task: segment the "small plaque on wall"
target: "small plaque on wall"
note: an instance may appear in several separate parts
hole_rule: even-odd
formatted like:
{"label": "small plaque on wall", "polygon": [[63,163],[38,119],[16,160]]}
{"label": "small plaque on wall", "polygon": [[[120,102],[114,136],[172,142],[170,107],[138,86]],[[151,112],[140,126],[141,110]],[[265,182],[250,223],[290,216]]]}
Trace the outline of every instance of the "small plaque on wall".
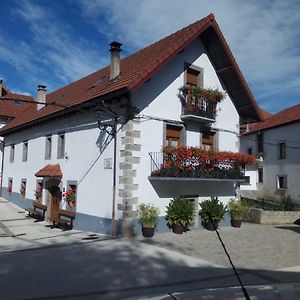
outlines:
{"label": "small plaque on wall", "polygon": [[112,169],[112,158],[105,158],[104,161],[104,169]]}

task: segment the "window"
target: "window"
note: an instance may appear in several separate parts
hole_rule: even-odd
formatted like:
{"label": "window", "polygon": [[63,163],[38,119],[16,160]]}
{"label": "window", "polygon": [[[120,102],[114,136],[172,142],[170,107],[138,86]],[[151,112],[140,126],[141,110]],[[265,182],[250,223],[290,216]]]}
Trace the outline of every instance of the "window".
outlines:
{"label": "window", "polygon": [[264,149],[263,140],[263,133],[259,133],[258,135],[257,133],[257,149],[258,153],[263,153]]}
{"label": "window", "polygon": [[263,183],[263,168],[258,168],[258,181],[259,183]]}
{"label": "window", "polygon": [[62,133],[58,135],[58,140],[57,157],[59,159],[64,158],[65,150],[65,135],[66,134]]}
{"label": "window", "polygon": [[250,176],[244,176],[244,181],[240,183],[243,185],[250,185]]}
{"label": "window", "polygon": [[24,141],[23,144],[23,155],[22,159],[23,161],[27,161],[28,157],[28,141]]}
{"label": "window", "polygon": [[41,203],[42,203],[42,197],[43,185],[43,181],[40,179],[39,178],[36,182],[36,188],[34,192],[35,200]]}
{"label": "window", "polygon": [[51,159],[52,143],[52,136],[50,135],[51,136],[46,136],[45,147],[45,159]]}
{"label": "window", "polygon": [[21,198],[25,198],[26,190],[26,179],[21,179],[20,194]]}
{"label": "window", "polygon": [[249,147],[247,150],[248,155],[252,155],[253,154],[252,147]]}
{"label": "window", "polygon": [[194,86],[203,87],[203,69],[197,66],[189,64],[190,63],[185,63],[185,85]]}
{"label": "window", "polygon": [[280,142],[279,145],[279,159],[285,159],[286,157],[286,143],[284,142]]}
{"label": "window", "polygon": [[182,144],[182,133],[183,127],[171,125],[166,125],[166,130],[165,145],[168,146],[176,147]]}
{"label": "window", "polygon": [[277,189],[287,189],[287,176],[285,175],[281,176],[277,176]]}
{"label": "window", "polygon": [[198,86],[198,76],[200,72],[196,70],[192,69],[188,68],[190,69],[187,69],[187,79],[186,84],[192,86]]}
{"label": "window", "polygon": [[13,182],[13,178],[9,178],[8,181],[8,194],[11,195],[12,194]]}
{"label": "window", "polygon": [[15,145],[11,145],[10,148],[10,160],[8,161],[13,162],[14,162],[15,150]]}
{"label": "window", "polygon": [[77,193],[77,182],[75,181],[67,181],[67,186],[65,194],[65,198],[67,206],[67,209],[72,211],[76,211]]}
{"label": "window", "polygon": [[215,132],[207,131],[206,132],[202,132],[202,148],[207,151],[215,149],[214,148],[214,138]]}

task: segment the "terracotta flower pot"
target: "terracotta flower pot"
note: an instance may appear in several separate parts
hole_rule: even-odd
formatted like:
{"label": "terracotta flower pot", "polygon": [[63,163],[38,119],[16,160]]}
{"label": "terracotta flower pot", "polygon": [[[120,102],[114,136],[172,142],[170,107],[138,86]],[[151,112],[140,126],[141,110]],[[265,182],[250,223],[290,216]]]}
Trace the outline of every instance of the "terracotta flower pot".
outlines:
{"label": "terracotta flower pot", "polygon": [[236,228],[240,228],[241,226],[242,221],[240,220],[231,220],[231,226]]}
{"label": "terracotta flower pot", "polygon": [[209,222],[203,223],[204,228],[210,231],[215,231],[215,228],[218,228],[218,223],[220,222],[214,221],[213,220],[213,224],[211,221],[207,221]]}
{"label": "terracotta flower pot", "polygon": [[180,224],[175,224],[172,226],[173,232],[173,233],[178,234],[183,234],[184,230],[184,226]]}
{"label": "terracotta flower pot", "polygon": [[153,237],[154,235],[155,228],[142,227],[142,232],[144,237],[149,238]]}

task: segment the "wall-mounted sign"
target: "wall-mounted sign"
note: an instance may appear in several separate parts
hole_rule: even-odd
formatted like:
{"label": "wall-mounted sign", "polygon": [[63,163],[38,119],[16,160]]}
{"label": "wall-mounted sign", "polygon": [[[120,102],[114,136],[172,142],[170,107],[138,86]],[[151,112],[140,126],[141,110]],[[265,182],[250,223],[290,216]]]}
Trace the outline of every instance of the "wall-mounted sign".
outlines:
{"label": "wall-mounted sign", "polygon": [[112,158],[105,158],[104,161],[104,169],[112,169]]}

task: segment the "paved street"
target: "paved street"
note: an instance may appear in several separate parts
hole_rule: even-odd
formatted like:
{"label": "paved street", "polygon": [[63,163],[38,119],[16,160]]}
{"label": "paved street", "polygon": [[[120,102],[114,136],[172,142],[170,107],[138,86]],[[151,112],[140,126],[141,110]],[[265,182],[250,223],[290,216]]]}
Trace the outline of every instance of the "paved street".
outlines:
{"label": "paved street", "polygon": [[[156,234],[155,239],[145,239],[141,237],[130,239],[115,239],[97,234],[72,230],[64,232],[58,229],[50,229],[45,222],[38,222],[26,217],[23,210],[0,199],[0,291],[1,299],[143,299],[172,292],[222,286],[233,286],[238,284],[214,232],[201,230],[189,232],[181,236],[170,233]],[[287,226],[280,228],[245,223],[241,229],[227,228],[221,229],[220,233],[245,284],[284,282],[300,282],[299,253],[299,227]]]}
{"label": "paved street", "polygon": [[[300,265],[300,226],[294,225],[264,225],[247,223],[243,223],[241,228],[237,228],[227,227],[219,229],[220,235],[235,265],[241,268],[254,269],[276,270],[282,268],[292,267],[296,265]],[[229,263],[225,255],[222,247],[215,232],[211,232],[206,230],[192,231],[182,235],[176,235],[171,233],[165,233],[157,234],[151,242],[151,244],[173,250],[196,258],[200,258],[227,267]]]}

